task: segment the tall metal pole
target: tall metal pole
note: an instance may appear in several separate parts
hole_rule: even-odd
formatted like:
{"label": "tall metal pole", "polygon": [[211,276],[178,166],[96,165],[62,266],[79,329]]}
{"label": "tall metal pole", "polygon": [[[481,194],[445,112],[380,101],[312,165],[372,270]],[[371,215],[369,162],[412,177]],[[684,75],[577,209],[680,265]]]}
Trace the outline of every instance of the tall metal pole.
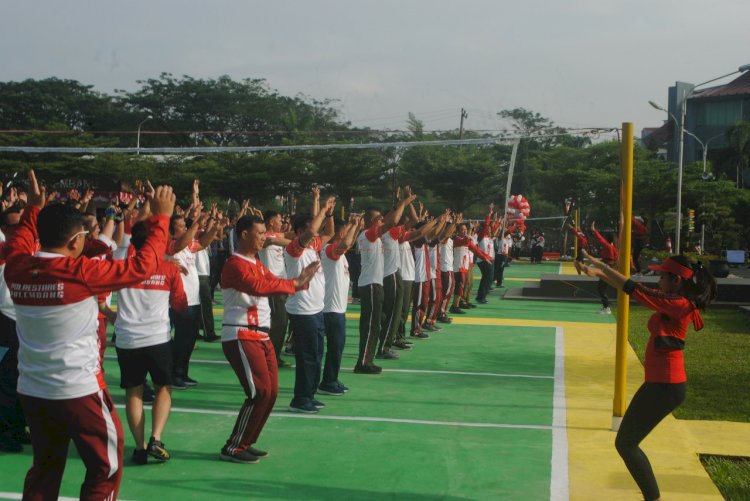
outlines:
{"label": "tall metal pole", "polygon": [[462,108],[461,109],[460,124],[459,135],[459,139],[462,139],[464,127],[464,119],[469,117],[466,111]]}
{"label": "tall metal pole", "polygon": [[677,203],[676,212],[677,210],[675,238],[675,254],[681,254],[681,230],[682,212],[681,214],[682,196],[683,164],[684,158],[684,124],[686,112],[686,108],[685,91],[683,91],[681,106],[681,113],[679,137],[678,170],[678,182]]}
{"label": "tall metal pole", "polygon": [[136,155],[139,155],[140,151],[140,142],[141,128],[144,123],[149,120],[154,118],[150,115],[143,120],[139,123],[137,130],[137,138],[136,151]]}
{"label": "tall metal pole", "polygon": [[[620,230],[618,271],[627,277],[630,276],[632,200],[633,186],[634,142],[634,123],[623,123],[623,135],[621,147],[621,175],[620,208],[623,225]],[[629,297],[620,289],[617,296],[617,321],[615,373],[615,389],[613,401],[612,431],[618,430],[626,409],[625,401],[626,379],[627,374],[626,367],[628,348],[628,333]]]}

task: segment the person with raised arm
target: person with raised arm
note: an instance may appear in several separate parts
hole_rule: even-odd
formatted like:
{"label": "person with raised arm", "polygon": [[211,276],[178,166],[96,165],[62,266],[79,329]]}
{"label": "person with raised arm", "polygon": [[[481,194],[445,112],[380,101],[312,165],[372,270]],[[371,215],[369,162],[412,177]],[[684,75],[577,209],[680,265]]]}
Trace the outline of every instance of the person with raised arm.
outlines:
{"label": "person with raised arm", "polygon": [[[149,456],[161,462],[171,458],[161,438],[171,409],[171,383],[173,375],[173,347],[169,314],[170,308],[174,311],[181,312],[187,309],[187,298],[184,292],[180,271],[174,263],[161,260],[154,274],[138,284],[118,290],[118,307],[114,323],[116,352],[120,371],[120,387],[125,389],[127,421],[136,446],[131,459],[134,464],[145,465]],[[155,394],[153,400],[151,432],[147,443],[145,432],[144,394],[146,374],[150,374],[155,387]],[[130,243],[137,252],[144,245],[148,232],[146,223],[141,221],[132,226]]]}
{"label": "person with raised arm", "polygon": [[[278,277],[285,278],[286,274],[284,259],[284,249],[291,241],[294,236],[285,234],[282,230],[283,222],[282,215],[275,211],[266,211],[263,216],[267,231],[263,249],[259,253],[260,259],[267,268]],[[285,294],[274,294],[269,299],[271,311],[271,329],[270,338],[274,346],[277,358],[279,368],[292,366],[282,358],[284,339],[288,324],[288,318],[285,305],[287,298]]]}
{"label": "person with raised arm", "polygon": [[[311,281],[308,289],[301,291],[287,299],[286,308],[294,334],[295,374],[294,396],[287,409],[291,412],[311,414],[316,412],[325,405],[315,398],[320,379],[325,332],[324,316],[325,282],[324,271],[320,268]],[[284,253],[287,278],[297,278],[305,268],[312,264],[320,262],[319,252],[334,235],[333,212],[336,202],[335,197],[329,197],[323,206],[315,215],[299,215],[295,217],[293,225],[296,236],[287,246]],[[326,220],[324,234],[318,233]]]}
{"label": "person with raised arm", "polygon": [[80,491],[80,499],[116,499],[122,475],[123,430],[104,380],[97,349],[97,295],[139,283],[154,273],[166,249],[168,223],[176,202],[171,187],[159,186],[150,199],[153,215],[149,220],[149,233],[141,250],[122,261],[94,260],[81,256],[87,233],[81,213],[75,208],[58,204],[45,207],[46,191],[39,187],[33,169],[29,174],[28,205],[17,230],[7,243],[5,278],[15,305],[19,343],[19,369],[18,392],[30,430],[34,459],[24,484],[24,499],[57,499],[71,439],[87,469]]}
{"label": "person with raised arm", "polygon": [[361,215],[351,215],[347,224],[340,221],[336,221],[336,235],[320,252],[322,267],[325,278],[325,295],[323,312],[326,337],[326,346],[325,363],[322,373],[322,378],[318,387],[318,392],[322,394],[337,396],[343,395],[349,389],[339,379],[339,374],[346,337],[346,316],[349,282],[348,262],[345,254],[352,246],[358,233],[361,229]]}
{"label": "person with raised arm", "polygon": [[653,289],[633,281],[613,268],[602,259],[594,258],[584,250],[582,255],[590,261],[589,265],[574,261],[576,268],[587,275],[598,278],[618,290],[622,290],[643,306],[654,311],[647,324],[650,335],[646,348],[644,365],[645,381],[634,395],[622,419],[615,441],[615,445],[627,468],[640,489],[646,501],[657,501],[661,499],[658,484],[648,458],[639,445],[658,424],[684,401],[686,394],[686,377],[683,354],[688,328],[691,323],[696,331],[701,330],[704,325],[700,312],[717,297],[717,288],[715,280],[709,271],[699,263],[694,263],[684,256],[672,256],[664,260],[662,264],[648,266],[660,274],[658,289]]}
{"label": "person with raised arm", "polygon": [[[202,204],[199,197],[199,180],[195,179],[193,184],[192,201],[187,217],[176,214],[170,219],[170,231],[172,238],[168,246],[167,254],[179,262],[188,272],[182,276],[185,293],[188,299],[188,308],[183,312],[171,311],[171,318],[174,325],[174,376],[172,380],[172,388],[176,390],[184,390],[199,383],[189,376],[189,363],[197,339],[201,317],[200,283],[196,261],[196,254],[212,242],[219,229],[215,220],[209,220],[209,213],[201,213]],[[198,232],[205,225],[206,230],[198,237]]]}
{"label": "person with raised arm", "polygon": [[[615,266],[618,259],[618,251],[614,244],[614,233],[608,232],[604,235],[597,231],[595,224],[592,220],[591,229],[599,245],[600,253],[599,251],[600,260],[610,266]],[[605,315],[611,314],[610,301],[607,295],[607,289],[608,285],[605,280],[599,279],[597,286],[597,291],[601,301],[602,307],[599,313]]]}
{"label": "person with raised arm", "polygon": [[385,341],[385,334],[382,330],[381,318],[384,298],[383,282],[384,274],[384,252],[381,236],[399,222],[405,208],[416,199],[416,195],[412,194],[399,201],[393,210],[389,211],[384,217],[379,209],[373,207],[366,209],[364,216],[364,230],[360,233],[357,242],[361,257],[361,272],[358,282],[359,292],[362,307],[359,324],[360,340],[358,357],[353,371],[358,374],[378,374],[382,372],[382,368],[372,363],[382,336]]}

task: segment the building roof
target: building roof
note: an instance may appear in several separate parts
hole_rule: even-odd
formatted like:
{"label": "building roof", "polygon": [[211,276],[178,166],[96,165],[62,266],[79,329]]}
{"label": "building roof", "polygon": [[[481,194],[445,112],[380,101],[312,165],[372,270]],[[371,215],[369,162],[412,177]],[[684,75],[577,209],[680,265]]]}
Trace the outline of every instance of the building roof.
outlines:
{"label": "building roof", "polygon": [[668,141],[668,140],[674,133],[674,126],[672,120],[667,120],[661,127],[655,128],[649,128],[651,132],[648,136],[642,138],[644,145],[650,149],[657,149]]}
{"label": "building roof", "polygon": [[698,99],[746,95],[750,95],[750,71],[746,71],[734,80],[724,85],[717,86],[697,91],[693,95],[690,99]]}

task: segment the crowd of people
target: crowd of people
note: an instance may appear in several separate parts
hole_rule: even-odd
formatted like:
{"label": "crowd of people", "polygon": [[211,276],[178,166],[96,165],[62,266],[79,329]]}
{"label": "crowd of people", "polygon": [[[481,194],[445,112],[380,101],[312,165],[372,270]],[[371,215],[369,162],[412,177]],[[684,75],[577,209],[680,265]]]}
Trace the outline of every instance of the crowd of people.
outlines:
{"label": "crowd of people", "polygon": [[[385,213],[373,207],[340,220],[334,196],[321,201],[320,188],[313,188],[311,210],[288,216],[269,210],[264,212],[245,201],[239,213],[230,217],[215,205],[203,206],[198,179],[193,184],[188,206],[181,209],[171,188],[137,182],[132,195],[95,208],[92,192],[46,193],[30,170],[26,192],[11,187],[3,193],[0,298],[2,362],[0,450],[15,453],[31,442],[35,457],[23,489],[29,499],[54,497],[58,493],[70,440],[75,444],[87,469],[80,497],[113,499],[118,489],[122,473],[124,434],[104,379],[104,354],[108,343],[114,345],[120,370],[120,385],[125,391],[125,414],[135,445],[130,461],[136,465],[172,458],[162,439],[171,407],[173,390],[185,390],[200,383],[190,375],[190,359],[198,341],[219,342],[247,397],[218,458],[239,463],[255,463],[269,453],[254,447],[278,396],[278,369],[290,366],[281,356],[284,351],[294,353],[295,384],[289,412],[312,414],[326,406],[317,396],[343,396],[349,389],[340,379],[350,289],[361,305],[358,355],[353,373],[371,375],[383,371],[375,361],[399,359],[399,350],[406,350],[476,304],[472,302],[474,264],[482,271],[475,302],[484,304],[493,281],[502,284],[502,268],[509,261],[510,233],[491,204],[484,220],[472,223],[448,209],[433,217],[407,186],[397,192],[397,204]],[[221,288],[224,309],[220,334],[214,328],[213,299],[217,287]],[[153,404],[150,433],[146,433],[145,401]],[[349,275],[349,260],[358,266],[356,281]],[[113,326],[112,339],[107,339],[108,324]]]}
{"label": "crowd of people", "polygon": [[[457,316],[487,301],[492,285],[502,286],[503,271],[512,258],[514,228],[490,205],[484,218],[473,223],[447,208],[432,217],[409,186],[397,190],[393,207],[386,211],[372,207],[339,219],[335,197],[321,198],[320,188],[313,188],[311,210],[287,216],[272,210],[262,211],[245,201],[239,213],[230,217],[215,205],[203,206],[198,179],[194,181],[187,208],[179,207],[171,187],[137,183],[132,196],[97,209],[92,206],[93,193],[47,194],[30,170],[27,191],[7,190],[2,199],[0,258],[0,344],[3,348],[0,381],[0,450],[15,453],[31,442],[34,460],[24,483],[24,499],[53,499],[58,495],[70,441],[74,442],[87,471],[80,493],[82,499],[115,499],[122,478],[124,432],[104,379],[104,352],[108,343],[114,343],[125,397],[125,414],[135,445],[130,461],[135,464],[170,461],[171,455],[162,440],[171,407],[173,390],[186,390],[200,383],[190,376],[190,360],[198,340],[218,342],[246,396],[233,427],[219,453],[220,460],[251,464],[269,455],[255,446],[278,397],[278,369],[290,366],[281,356],[284,351],[294,353],[295,383],[288,411],[313,415],[325,407],[319,396],[341,397],[350,390],[340,379],[350,293],[361,306],[355,375],[378,375],[384,361],[395,360]],[[695,306],[704,306],[711,298],[695,302],[678,284],[666,292],[682,292],[680,305],[653,296],[607,269],[617,259],[613,244],[591,227],[603,249],[600,261],[584,254],[604,272],[578,263],[578,270],[626,290],[648,306],[687,316],[698,326],[701,322]],[[618,448],[636,477],[647,475],[635,450],[648,429],[640,419],[626,416],[628,438],[618,439]],[[221,287],[224,311],[219,334],[214,328],[213,301],[216,288]],[[681,263],[662,270],[688,279],[689,264]],[[153,402],[150,434],[146,434],[144,402]],[[647,405],[659,395],[643,395],[635,410]],[[476,265],[482,276],[474,292],[473,269]],[[647,419],[655,425],[667,409]],[[535,247],[543,247],[543,234],[535,236]],[[107,338],[108,323],[115,327],[112,339]],[[117,293],[117,308],[112,307],[112,292]]]}

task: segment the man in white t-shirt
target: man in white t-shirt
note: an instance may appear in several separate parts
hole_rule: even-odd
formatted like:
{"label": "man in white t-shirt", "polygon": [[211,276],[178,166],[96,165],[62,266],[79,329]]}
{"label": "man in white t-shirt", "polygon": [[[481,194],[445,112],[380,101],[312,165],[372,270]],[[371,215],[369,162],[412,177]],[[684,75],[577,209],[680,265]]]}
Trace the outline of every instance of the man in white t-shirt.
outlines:
{"label": "man in white t-shirt", "polygon": [[[188,227],[184,216],[174,215],[170,220],[170,231],[172,238],[167,247],[167,254],[179,262],[188,272],[182,276],[184,288],[188,302],[188,308],[183,312],[172,312],[172,321],[175,327],[174,344],[174,377],[172,381],[172,389],[183,390],[199,383],[195,380],[189,377],[189,363],[195,343],[197,339],[201,315],[200,288],[195,254],[210,244],[220,227],[215,221],[208,221],[208,213],[201,216],[199,208],[193,214],[195,218]],[[207,226],[200,238],[196,239],[197,232],[207,220]]]}
{"label": "man in white t-shirt", "polygon": [[[295,379],[294,396],[288,408],[290,412],[314,414],[325,405],[314,398],[320,379],[325,330],[323,313],[325,292],[325,278],[322,270],[318,269],[308,288],[300,291],[287,299],[286,308],[294,334],[295,344]],[[297,236],[286,246],[284,254],[287,278],[296,279],[306,267],[320,260],[319,253],[323,246],[333,237],[334,229],[332,212],[335,206],[335,197],[329,197],[325,204],[314,216],[298,215],[293,222],[293,230]],[[324,220],[327,220],[325,235],[318,234]]]}
{"label": "man in white t-shirt", "polygon": [[417,198],[413,194],[400,201],[398,205],[384,217],[378,208],[370,208],[365,211],[364,219],[365,229],[358,237],[357,242],[361,257],[361,272],[358,282],[362,308],[359,322],[360,338],[359,352],[354,372],[360,374],[378,374],[383,371],[379,366],[373,365],[373,361],[378,344],[382,345],[389,329],[382,330],[381,319],[384,296],[383,286],[384,270],[384,257],[383,246],[381,238],[384,233],[392,228],[400,219],[406,206]]}
{"label": "man in white t-shirt", "polygon": [[[266,227],[266,237],[263,248],[259,253],[259,257],[266,268],[279,278],[286,278],[284,258],[284,249],[292,240],[282,232],[282,215],[274,211],[266,211],[263,217]],[[285,306],[287,294],[276,294],[269,297],[269,301],[271,312],[271,329],[270,336],[277,358],[277,365],[280,368],[292,366],[282,358],[282,350],[284,339],[288,324],[288,318]]]}
{"label": "man in white t-shirt", "polygon": [[336,396],[343,395],[348,389],[338,378],[346,336],[346,312],[350,277],[345,253],[351,248],[360,226],[361,217],[352,214],[347,225],[340,221],[336,222],[336,236],[320,252],[320,256],[325,279],[324,320],[326,339],[326,354],[322,377],[318,389],[318,393]]}
{"label": "man in white t-shirt", "polygon": [[[120,387],[126,390],[126,412],[128,423],[136,445],[132,458],[134,464],[146,464],[149,455],[162,463],[171,457],[161,440],[163,431],[171,408],[171,389],[173,358],[169,310],[182,313],[187,307],[187,300],[183,287],[179,269],[172,263],[161,261],[155,273],[141,283],[118,290],[118,310],[115,325],[117,355],[121,376]],[[145,418],[143,406],[143,395],[146,373],[151,375],[155,388],[155,398],[153,404],[152,432],[147,444],[145,435]],[[131,244],[137,252],[145,242],[148,232],[144,222],[133,224]]]}

